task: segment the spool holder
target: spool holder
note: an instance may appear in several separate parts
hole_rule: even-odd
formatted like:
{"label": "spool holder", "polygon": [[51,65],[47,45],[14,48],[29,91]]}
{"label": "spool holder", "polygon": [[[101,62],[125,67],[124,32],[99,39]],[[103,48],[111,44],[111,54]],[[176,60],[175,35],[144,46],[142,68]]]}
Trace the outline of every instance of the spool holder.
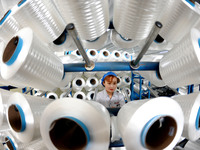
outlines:
{"label": "spool holder", "polygon": [[130,63],[130,67],[134,69],[137,68],[138,68],[140,67],[139,63],[142,58],[149,48],[152,43],[156,38],[159,32],[162,27],[162,24],[160,22],[156,21],[148,37],[147,38],[146,42],[141,51],[138,55],[136,59],[135,58],[135,62],[133,59]]}
{"label": "spool holder", "polygon": [[97,71],[124,71],[143,70],[154,71],[159,69],[159,62],[139,62],[140,67],[138,68],[131,68],[130,66],[130,62],[95,62],[95,65],[93,69],[91,70],[87,70],[85,67],[85,63],[74,63],[64,64],[64,72],[80,72]]}
{"label": "spool holder", "polygon": [[66,28],[67,32],[68,30],[69,35],[71,35],[74,41],[74,42],[76,45],[80,53],[85,61],[85,69],[88,70],[93,70],[93,69],[95,66],[94,62],[90,60],[85,51],[80,40],[79,39],[81,38],[79,38],[74,24],[73,23],[69,23]]}
{"label": "spool holder", "polygon": [[85,61],[85,65],[84,63],[66,64],[64,64],[64,71],[67,72],[77,72],[96,71],[124,71],[143,70],[159,70],[159,63],[157,62],[140,62],[140,61],[145,53],[146,53],[151,44],[156,38],[159,32],[162,27],[162,25],[160,22],[156,21],[146,41],[146,43],[143,47],[142,50],[137,57],[135,61],[133,60],[130,62],[97,62],[95,63],[90,60],[85,51],[80,40],[79,39],[77,32],[73,23],[68,24],[66,28],[66,29],[68,32],[72,37],[78,49],[82,56]]}

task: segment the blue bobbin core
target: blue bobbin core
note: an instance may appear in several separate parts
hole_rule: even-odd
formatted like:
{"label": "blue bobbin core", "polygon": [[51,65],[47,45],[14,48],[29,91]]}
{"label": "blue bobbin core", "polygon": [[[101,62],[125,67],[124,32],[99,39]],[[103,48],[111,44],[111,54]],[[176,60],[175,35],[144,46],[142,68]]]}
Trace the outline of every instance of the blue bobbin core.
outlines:
{"label": "blue bobbin core", "polygon": [[164,115],[158,115],[152,118],[152,119],[147,122],[142,131],[141,136],[141,140],[142,146],[146,148],[146,144],[145,143],[147,134],[151,126],[162,116]]}
{"label": "blue bobbin core", "polygon": [[196,118],[195,125],[196,129],[199,130],[200,126],[200,107],[199,107]]}
{"label": "blue bobbin core", "polygon": [[18,2],[18,7],[19,7],[27,1],[28,0],[22,0],[19,4]]}
{"label": "blue bobbin core", "polygon": [[2,25],[10,14],[11,12],[11,11],[10,9],[2,19],[1,18],[0,25]]}
{"label": "blue bobbin core", "polygon": [[12,140],[9,136],[5,137],[8,138],[8,139],[11,144],[13,149],[16,150],[17,150],[13,141]]}
{"label": "blue bobbin core", "polygon": [[200,37],[198,40],[199,47],[200,49]]}
{"label": "blue bobbin core", "polygon": [[194,6],[196,5],[189,0],[186,0],[186,2],[188,2],[192,7],[196,7]]}
{"label": "blue bobbin core", "polygon": [[11,57],[6,63],[8,66],[12,65],[16,60],[18,56],[22,49],[23,45],[23,41],[19,36],[17,46],[12,56]]}
{"label": "blue bobbin core", "polygon": [[26,128],[26,126],[25,115],[21,107],[22,106],[20,106],[17,104],[15,104],[15,105],[18,110],[20,114],[21,120],[21,128],[20,132],[23,132]]}

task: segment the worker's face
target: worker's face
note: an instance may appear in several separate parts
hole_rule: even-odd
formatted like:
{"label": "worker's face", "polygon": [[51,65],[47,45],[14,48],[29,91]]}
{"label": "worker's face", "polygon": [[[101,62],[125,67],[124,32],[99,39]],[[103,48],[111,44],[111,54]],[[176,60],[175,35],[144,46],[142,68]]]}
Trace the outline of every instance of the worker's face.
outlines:
{"label": "worker's face", "polygon": [[117,79],[118,78],[114,77],[111,82],[110,82],[106,80],[105,80],[103,84],[104,84],[105,88],[106,91],[112,93],[116,90],[117,86]]}

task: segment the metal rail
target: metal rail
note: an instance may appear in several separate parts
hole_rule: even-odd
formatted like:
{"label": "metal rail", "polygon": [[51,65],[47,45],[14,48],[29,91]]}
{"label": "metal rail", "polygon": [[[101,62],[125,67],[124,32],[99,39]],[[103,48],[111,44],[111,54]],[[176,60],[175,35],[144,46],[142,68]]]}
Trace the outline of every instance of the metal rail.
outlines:
{"label": "metal rail", "polygon": [[96,62],[94,67],[93,70],[87,70],[84,66],[86,65],[83,63],[78,63],[64,64],[64,71],[67,72],[79,72],[96,71],[125,71],[142,70],[146,70],[151,71],[149,70],[154,70],[154,71],[159,69],[159,62],[140,62],[139,65],[141,65],[137,68],[131,68],[129,64],[129,62]]}
{"label": "metal rail", "polygon": [[66,28],[69,34],[70,35],[71,35],[80,53],[85,61],[86,62],[85,67],[87,70],[92,70],[94,67],[94,63],[90,60],[85,51],[83,47],[79,37],[78,36],[75,26],[73,23],[69,23],[71,24],[68,24]]}

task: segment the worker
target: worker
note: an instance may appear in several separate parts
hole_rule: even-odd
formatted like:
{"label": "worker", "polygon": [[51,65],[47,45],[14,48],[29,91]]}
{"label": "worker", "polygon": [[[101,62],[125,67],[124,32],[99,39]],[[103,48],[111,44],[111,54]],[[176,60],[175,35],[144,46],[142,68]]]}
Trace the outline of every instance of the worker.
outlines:
{"label": "worker", "polygon": [[101,84],[106,88],[102,91],[97,93],[96,100],[98,102],[105,106],[105,107],[110,108],[116,108],[121,107],[125,104],[125,100],[123,95],[122,94],[117,92],[118,91],[115,91],[117,87],[117,79],[118,81],[117,75],[113,72],[109,72],[105,74],[104,73],[103,79],[102,77]]}

